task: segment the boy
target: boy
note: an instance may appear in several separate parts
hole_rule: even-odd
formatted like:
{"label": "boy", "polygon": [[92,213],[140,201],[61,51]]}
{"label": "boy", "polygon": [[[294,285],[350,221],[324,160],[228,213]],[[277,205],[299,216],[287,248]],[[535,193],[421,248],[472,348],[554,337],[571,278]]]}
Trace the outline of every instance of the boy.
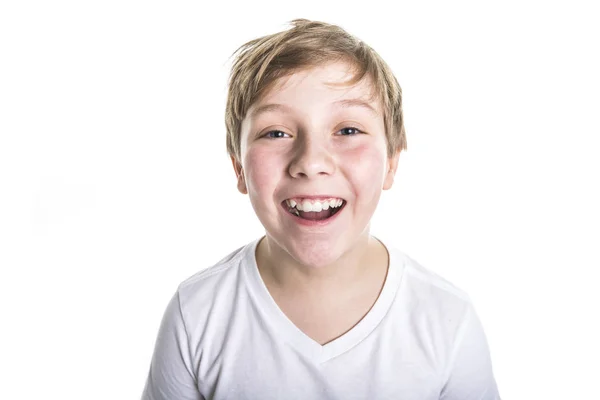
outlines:
{"label": "boy", "polygon": [[401,150],[406,149],[400,88],[388,66],[372,49],[337,26],[306,20],[294,20],[292,29],[251,41],[239,48],[230,79],[226,114],[227,146],[237,178],[238,191],[247,195],[267,234],[232,253],[217,264],[183,281],[167,308],[159,332],[143,399],[338,399],[499,400],[484,332],[467,295],[396,249],[390,248],[369,234],[369,222],[383,190],[391,188]]}

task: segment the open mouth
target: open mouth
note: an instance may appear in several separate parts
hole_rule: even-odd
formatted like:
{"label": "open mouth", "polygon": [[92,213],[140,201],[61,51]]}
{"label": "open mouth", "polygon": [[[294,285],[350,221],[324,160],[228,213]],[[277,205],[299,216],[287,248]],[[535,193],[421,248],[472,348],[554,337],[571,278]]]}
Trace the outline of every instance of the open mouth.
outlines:
{"label": "open mouth", "polygon": [[334,215],[338,213],[344,208],[346,201],[339,198],[332,198],[328,199],[320,200],[296,199],[289,199],[282,202],[282,206],[291,214],[302,219],[314,221],[322,221],[330,218]]}

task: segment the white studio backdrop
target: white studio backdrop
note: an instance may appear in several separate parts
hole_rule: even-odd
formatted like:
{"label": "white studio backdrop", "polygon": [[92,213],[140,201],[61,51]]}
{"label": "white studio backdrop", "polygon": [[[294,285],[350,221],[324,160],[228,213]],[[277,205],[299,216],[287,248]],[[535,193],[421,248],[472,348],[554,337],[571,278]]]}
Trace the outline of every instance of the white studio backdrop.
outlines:
{"label": "white studio backdrop", "polygon": [[371,231],[470,294],[487,333],[495,374],[503,399],[596,399],[600,352],[598,272],[600,267],[599,156],[600,147],[598,17],[591,2],[347,2],[337,1],[208,3],[155,1],[53,2],[5,1],[0,6],[0,293],[2,322],[0,346],[0,399],[133,399],[141,396],[163,310],[180,282],[263,233],[247,197],[239,194],[225,149],[224,108],[230,54],[245,41],[284,29],[294,17],[337,23],[375,48],[394,70],[403,89],[408,151],[402,153],[395,187],[384,194]]}

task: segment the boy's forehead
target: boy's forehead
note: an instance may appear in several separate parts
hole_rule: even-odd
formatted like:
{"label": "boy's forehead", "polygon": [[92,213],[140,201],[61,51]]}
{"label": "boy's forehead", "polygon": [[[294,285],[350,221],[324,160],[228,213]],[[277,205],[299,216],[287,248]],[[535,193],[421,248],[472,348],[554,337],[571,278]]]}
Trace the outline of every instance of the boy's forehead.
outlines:
{"label": "boy's forehead", "polygon": [[334,103],[343,107],[358,106],[369,108],[376,114],[381,114],[381,109],[371,77],[367,75],[358,82],[352,85],[347,83],[355,77],[355,70],[350,64],[342,62],[332,62],[327,64],[302,69],[293,72],[276,80],[266,89],[264,94],[252,104],[248,111],[248,116],[253,117],[264,111],[270,111],[274,108],[272,104],[291,105],[306,102],[323,102]]}

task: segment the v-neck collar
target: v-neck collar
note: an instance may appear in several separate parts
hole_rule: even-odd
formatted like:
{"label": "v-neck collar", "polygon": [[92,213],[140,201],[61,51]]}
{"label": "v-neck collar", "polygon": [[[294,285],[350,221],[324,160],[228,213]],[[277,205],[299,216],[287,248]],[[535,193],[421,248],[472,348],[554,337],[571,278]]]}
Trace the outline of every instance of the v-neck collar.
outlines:
{"label": "v-neck collar", "polygon": [[246,266],[244,270],[250,289],[255,295],[255,299],[260,302],[260,308],[267,313],[270,320],[280,331],[280,338],[284,341],[289,343],[303,355],[318,363],[323,363],[351,349],[367,337],[383,319],[391,306],[397,292],[401,279],[403,268],[394,250],[388,247],[380,240],[374,237],[383,244],[388,253],[388,269],[383,287],[375,303],[364,317],[353,327],[341,336],[323,345],[315,341],[298,328],[279,307],[268,290],[259,272],[256,260],[256,248],[261,238],[247,245],[245,250]]}

